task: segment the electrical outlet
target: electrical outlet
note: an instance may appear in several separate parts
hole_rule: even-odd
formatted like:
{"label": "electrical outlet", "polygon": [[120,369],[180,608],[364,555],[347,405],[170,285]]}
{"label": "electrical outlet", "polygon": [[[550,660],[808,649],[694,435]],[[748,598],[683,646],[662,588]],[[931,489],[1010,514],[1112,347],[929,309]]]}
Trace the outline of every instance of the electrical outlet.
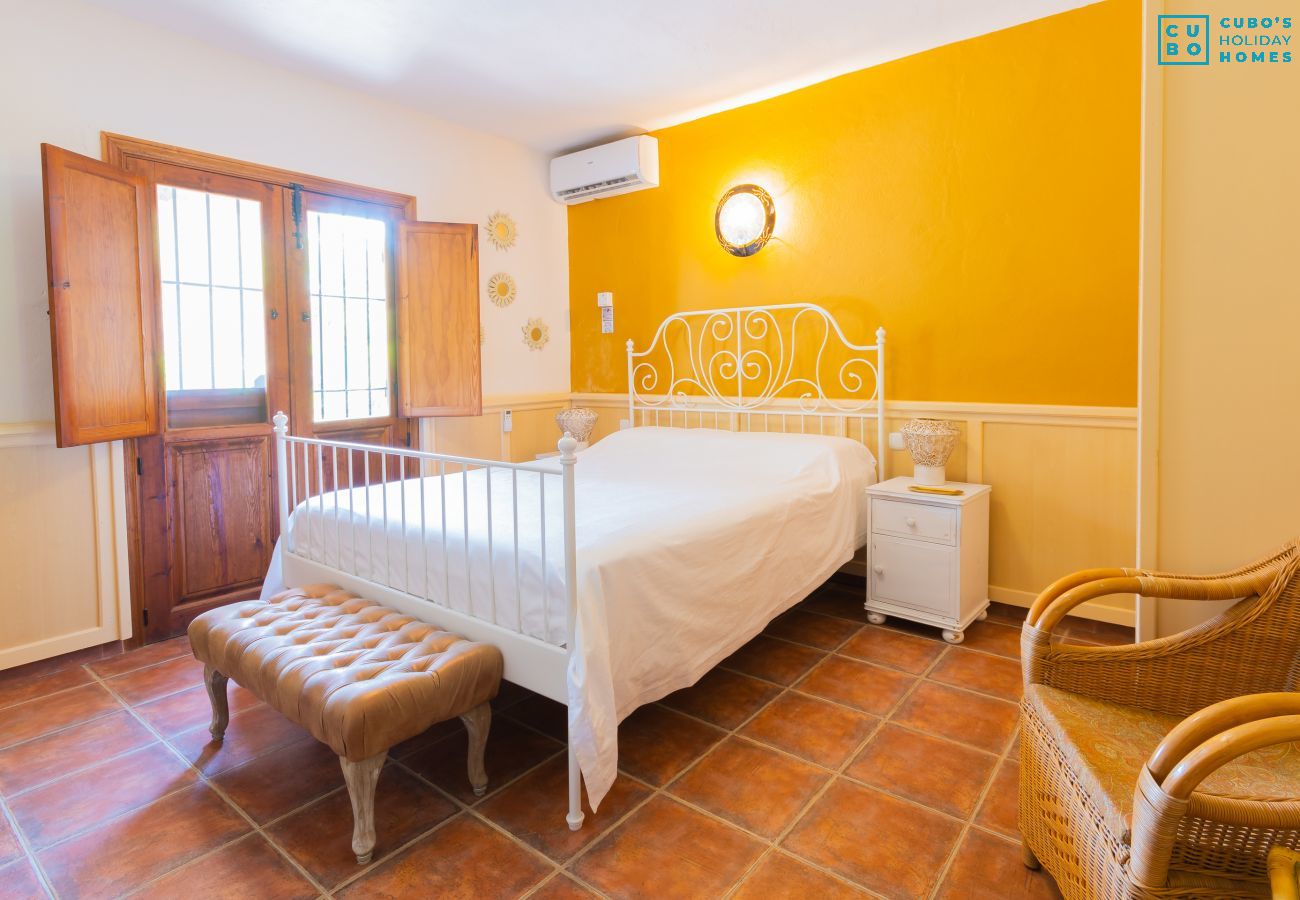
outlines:
{"label": "electrical outlet", "polygon": [[900,432],[890,432],[888,436],[888,444],[890,449],[895,450],[904,450],[905,446],[902,433]]}
{"label": "electrical outlet", "polygon": [[502,414],[502,429],[503,433],[508,433],[512,432],[512,410],[505,410]]}

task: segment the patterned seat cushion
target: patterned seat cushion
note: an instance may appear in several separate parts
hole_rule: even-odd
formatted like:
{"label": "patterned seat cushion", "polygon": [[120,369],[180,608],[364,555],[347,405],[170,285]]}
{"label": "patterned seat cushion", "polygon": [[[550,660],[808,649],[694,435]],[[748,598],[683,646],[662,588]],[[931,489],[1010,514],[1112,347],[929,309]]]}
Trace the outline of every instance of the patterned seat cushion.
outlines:
{"label": "patterned seat cushion", "polygon": [[443,720],[459,716],[496,696],[504,666],[500,651],[492,645],[474,642],[330,585],[312,585],[283,592],[269,599],[231,604],[199,615],[188,628],[194,655],[232,679],[305,728],[340,755],[355,761],[373,756]]}
{"label": "patterned seat cushion", "polygon": [[[1026,690],[1025,700],[1055,736],[1075,775],[1101,812],[1113,834],[1128,842],[1134,792],[1138,775],[1163,737],[1182,720],[1178,717],[1104,701],[1035,683]],[[1300,799],[1300,744],[1283,744],[1250,753],[1211,774],[1199,787],[1197,792],[1231,798]]]}

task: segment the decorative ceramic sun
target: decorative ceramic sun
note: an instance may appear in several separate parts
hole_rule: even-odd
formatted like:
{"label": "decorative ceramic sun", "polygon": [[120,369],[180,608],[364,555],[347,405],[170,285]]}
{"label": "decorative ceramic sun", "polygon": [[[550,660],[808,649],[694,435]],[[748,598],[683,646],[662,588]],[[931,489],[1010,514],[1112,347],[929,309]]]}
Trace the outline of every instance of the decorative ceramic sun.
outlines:
{"label": "decorative ceramic sun", "polygon": [[488,281],[488,296],[492,303],[500,307],[509,306],[516,298],[516,283],[512,276],[502,271],[491,276]]}
{"label": "decorative ceramic sun", "polygon": [[522,328],[524,342],[531,350],[541,350],[549,340],[549,327],[541,318],[530,318]]}
{"label": "decorative ceramic sun", "polygon": [[506,250],[512,247],[516,243],[518,232],[517,226],[513,219],[506,213],[498,211],[489,216],[487,224],[487,238],[497,249]]}

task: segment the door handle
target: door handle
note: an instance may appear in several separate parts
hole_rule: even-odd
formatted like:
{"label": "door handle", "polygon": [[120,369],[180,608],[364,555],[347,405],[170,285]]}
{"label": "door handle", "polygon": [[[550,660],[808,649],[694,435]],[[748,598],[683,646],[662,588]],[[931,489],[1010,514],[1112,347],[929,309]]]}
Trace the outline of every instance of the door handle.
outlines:
{"label": "door handle", "polygon": [[873,572],[878,575],[883,575],[884,570],[882,565],[877,564],[872,567]]}
{"label": "door handle", "polygon": [[272,308],[269,315],[272,320],[278,319],[280,314],[279,315],[278,309]]}
{"label": "door handle", "polygon": [[311,320],[311,316],[309,312],[302,312],[301,315],[301,319],[303,322],[307,322]]}
{"label": "door handle", "polygon": [[915,517],[906,517],[905,520],[905,525],[910,528],[915,528],[917,523]]}

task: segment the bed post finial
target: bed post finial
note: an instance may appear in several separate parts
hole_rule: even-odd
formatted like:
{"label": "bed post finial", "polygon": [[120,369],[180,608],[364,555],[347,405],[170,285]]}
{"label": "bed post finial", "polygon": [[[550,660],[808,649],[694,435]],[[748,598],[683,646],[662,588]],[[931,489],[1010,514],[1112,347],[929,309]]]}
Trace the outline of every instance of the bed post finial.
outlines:
{"label": "bed post finial", "polygon": [[288,448],[287,444],[288,426],[288,416],[282,411],[277,411],[273,417],[276,451],[279,526],[282,531],[287,533],[290,510],[289,499]]}
{"label": "bed post finial", "polygon": [[884,345],[886,338],[886,329],[882,326],[877,328],[875,333],[876,335],[878,345]]}
{"label": "bed post finial", "polygon": [[560,458],[562,462],[573,462],[576,458],[576,453],[579,443],[573,435],[566,431],[556,444],[560,454]]}

